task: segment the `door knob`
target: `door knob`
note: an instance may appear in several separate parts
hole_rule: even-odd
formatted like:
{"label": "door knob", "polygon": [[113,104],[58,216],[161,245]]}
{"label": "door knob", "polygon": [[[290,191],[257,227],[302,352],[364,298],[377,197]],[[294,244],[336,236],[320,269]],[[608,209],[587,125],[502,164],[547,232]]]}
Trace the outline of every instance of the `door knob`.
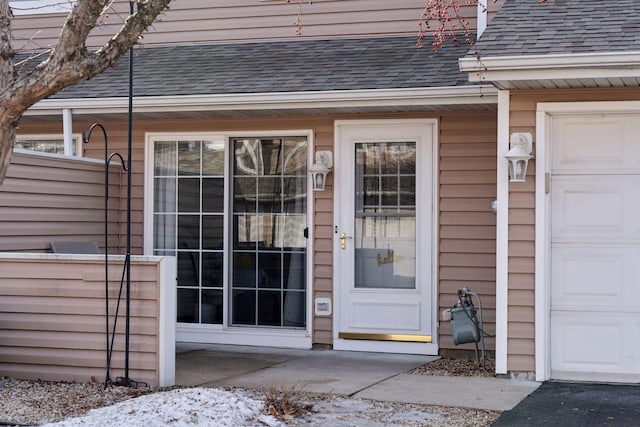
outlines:
{"label": "door knob", "polygon": [[346,249],[346,240],[352,238],[351,236],[347,236],[345,232],[342,232],[340,236],[340,245],[341,249]]}

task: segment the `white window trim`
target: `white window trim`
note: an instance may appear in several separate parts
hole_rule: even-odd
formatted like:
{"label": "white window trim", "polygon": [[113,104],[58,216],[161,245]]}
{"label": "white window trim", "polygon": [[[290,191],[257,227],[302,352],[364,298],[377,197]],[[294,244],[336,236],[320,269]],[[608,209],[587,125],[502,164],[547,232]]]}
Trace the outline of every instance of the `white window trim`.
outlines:
{"label": "white window trim", "polygon": [[[308,200],[307,211],[308,232],[307,247],[307,277],[306,326],[305,330],[287,329],[270,329],[262,327],[257,328],[232,326],[228,324],[228,313],[226,308],[222,325],[188,324],[176,324],[176,341],[243,345],[276,346],[294,348],[311,348],[313,328],[313,297],[314,293],[313,272],[313,245],[314,197],[311,180],[308,178],[307,187]],[[154,184],[153,143],[159,141],[175,141],[181,139],[197,140],[222,139],[226,140],[225,161],[227,166],[230,162],[229,140],[234,137],[304,136],[308,139],[307,161],[310,166],[313,162],[314,144],[314,132],[310,129],[301,129],[297,130],[231,131],[209,132],[162,132],[145,134],[144,206],[144,233],[143,238],[145,254],[153,254],[153,208]],[[225,166],[225,206],[229,204],[229,184],[231,178],[229,168]],[[223,261],[228,266],[229,249],[225,246]],[[229,302],[229,287],[225,285],[223,299]],[[229,228],[226,226],[224,240],[230,241]],[[229,223],[229,210],[225,209],[225,223]],[[225,269],[224,282],[228,284],[228,269]]]}
{"label": "white window trim", "polygon": [[[16,149],[16,152],[21,152],[33,154],[57,156],[76,157],[83,157],[83,142],[81,133],[70,134],[75,141],[76,155],[67,152],[67,147],[65,146],[65,154],[55,154],[31,150],[26,150]],[[27,142],[35,140],[51,140],[64,141],[64,134],[18,134],[16,137],[16,141],[23,141]]]}
{"label": "white window trim", "polygon": [[13,14],[17,16],[22,15],[30,15],[54,13],[67,13],[72,10],[74,3],[72,0],[13,0],[9,2]]}

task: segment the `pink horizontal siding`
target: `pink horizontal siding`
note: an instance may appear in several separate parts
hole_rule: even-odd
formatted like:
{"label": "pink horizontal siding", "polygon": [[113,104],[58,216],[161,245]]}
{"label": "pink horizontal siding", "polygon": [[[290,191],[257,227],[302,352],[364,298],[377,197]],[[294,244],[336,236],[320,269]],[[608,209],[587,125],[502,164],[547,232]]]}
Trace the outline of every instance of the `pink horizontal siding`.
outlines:
{"label": "pink horizontal siding", "polygon": [[[182,43],[205,43],[269,40],[294,38],[296,33],[295,21],[298,9],[295,1],[288,5],[281,0],[266,1],[252,0],[219,0],[214,2],[198,0],[179,0],[171,3],[170,9],[165,12],[140,42],[145,45]],[[392,34],[417,35],[418,29],[417,24],[425,5],[425,0],[316,0],[309,4],[303,1],[301,20],[303,24],[302,37],[335,37],[346,36],[355,37]],[[47,14],[43,15],[19,15],[13,21],[15,48],[47,49],[53,46],[66,16],[65,14]],[[128,12],[128,1],[116,0],[107,18],[91,33],[87,45],[93,47],[105,43],[121,25]],[[461,16],[469,20],[469,27],[475,28],[476,6],[468,6],[460,11]],[[500,7],[504,0],[495,3],[489,0],[489,9],[491,14]]]}
{"label": "pink horizontal siding", "polygon": [[[87,257],[47,255],[35,256],[13,256],[6,254],[0,257],[0,340],[2,347],[0,354],[0,375],[26,379],[77,381],[104,381],[106,372],[106,337],[104,268],[103,259],[98,256]],[[158,261],[142,261],[133,259],[131,269],[130,378],[154,386],[160,385],[160,355],[160,292],[161,270]],[[111,364],[111,379],[124,376],[124,303],[120,308],[120,313]],[[112,263],[109,295],[110,323],[112,330],[122,265],[121,261]]]}
{"label": "pink horizontal siding", "polygon": [[[0,186],[0,252],[48,252],[50,242],[58,241],[97,242],[104,251],[104,165],[98,161],[47,156],[36,154],[14,153],[4,181]],[[113,166],[110,177],[110,202],[108,214],[110,252],[118,252],[120,243],[119,231],[120,213],[120,176],[119,167]]]}

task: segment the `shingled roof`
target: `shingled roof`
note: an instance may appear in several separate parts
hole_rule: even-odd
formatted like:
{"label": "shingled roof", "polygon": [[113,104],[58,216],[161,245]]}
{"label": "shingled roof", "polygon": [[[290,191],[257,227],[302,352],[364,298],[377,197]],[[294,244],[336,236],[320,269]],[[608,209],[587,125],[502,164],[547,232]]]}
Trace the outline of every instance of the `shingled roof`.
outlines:
{"label": "shingled roof", "polygon": [[[435,54],[430,48],[419,49],[415,47],[416,37],[387,37],[377,38],[315,40],[297,39],[287,41],[204,45],[136,47],[134,61],[134,91],[136,97],[165,95],[232,94],[316,91],[440,87],[470,85],[465,74],[459,71],[457,60],[468,50],[468,46],[450,46]],[[128,58],[124,58],[118,65],[91,80],[69,88],[53,96],[54,99],[116,97],[127,96]]]}
{"label": "shingled roof", "polygon": [[477,47],[481,57],[517,56],[559,54],[570,54],[599,52],[640,51],[640,0],[549,0],[541,5],[540,0],[507,0],[503,6],[497,13],[477,43]]}

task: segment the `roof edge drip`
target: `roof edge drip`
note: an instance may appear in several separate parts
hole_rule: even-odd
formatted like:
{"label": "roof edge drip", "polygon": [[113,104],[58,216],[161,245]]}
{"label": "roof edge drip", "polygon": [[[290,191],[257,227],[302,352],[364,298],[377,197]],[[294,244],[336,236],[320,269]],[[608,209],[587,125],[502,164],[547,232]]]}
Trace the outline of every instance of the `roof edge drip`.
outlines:
{"label": "roof edge drip", "polygon": [[[135,97],[133,103],[135,112],[170,112],[182,111],[186,112],[201,111],[235,110],[239,111],[252,110],[307,109],[382,106],[451,105],[478,104],[497,104],[497,90],[491,85],[473,85],[475,86],[366,90],[295,92],[285,92],[213,95],[163,96]],[[72,109],[75,114],[121,113],[127,111],[127,97],[113,97],[111,98],[85,98],[51,99],[42,100],[30,108],[25,115],[44,115],[64,109]]]}
{"label": "roof edge drip", "polygon": [[566,68],[586,67],[590,68],[597,67],[628,67],[632,66],[636,67],[640,65],[640,51],[626,52],[591,53],[571,54],[532,55],[520,56],[504,56],[488,57],[477,59],[474,57],[467,57],[459,59],[460,70],[464,72],[470,72],[487,70],[494,71],[509,71],[520,70]]}

